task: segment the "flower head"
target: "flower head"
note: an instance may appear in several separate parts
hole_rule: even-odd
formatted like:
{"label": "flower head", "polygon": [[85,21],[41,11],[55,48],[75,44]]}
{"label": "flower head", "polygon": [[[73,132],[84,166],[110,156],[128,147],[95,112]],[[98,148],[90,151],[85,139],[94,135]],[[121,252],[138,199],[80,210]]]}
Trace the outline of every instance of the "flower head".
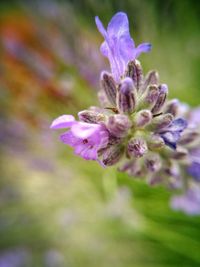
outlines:
{"label": "flower head", "polygon": [[176,99],[168,101],[168,88],[166,84],[160,84],[159,77],[157,71],[150,71],[145,77],[139,60],[134,59],[142,52],[147,52],[151,49],[149,44],[143,44],[135,48],[134,42],[129,33],[128,20],[126,14],[119,11],[111,20],[106,31],[98,17],[96,17],[96,23],[98,28],[105,40],[101,46],[101,50],[104,56],[108,57],[111,66],[112,74],[105,72],[101,73],[101,84],[100,99],[102,108],[93,107],[78,113],[80,121],[76,121],[72,115],[64,115],[53,121],[51,128],[55,129],[62,128],[70,128],[60,136],[62,142],[74,148],[75,153],[87,160],[97,160],[103,166],[118,165],[118,170],[125,172],[131,176],[143,178],[151,185],[160,183],[172,189],[183,189],[184,195],[173,198],[171,206],[175,209],[181,209],[190,214],[200,214],[200,188],[199,184],[200,178],[200,108],[193,110],[187,105],[181,103]]}
{"label": "flower head", "polygon": [[126,14],[122,12],[116,13],[108,24],[107,31],[104,27],[102,23],[98,17],[95,18],[96,24],[99,31],[101,33],[105,40],[102,44],[100,49],[102,54],[109,59],[112,73],[114,78],[116,82],[119,82],[120,78],[124,73],[127,66],[128,62],[135,59],[143,52],[149,52],[151,49],[151,45],[148,43],[144,43],[136,47],[133,40],[130,35],[129,30],[129,24],[128,19]]}

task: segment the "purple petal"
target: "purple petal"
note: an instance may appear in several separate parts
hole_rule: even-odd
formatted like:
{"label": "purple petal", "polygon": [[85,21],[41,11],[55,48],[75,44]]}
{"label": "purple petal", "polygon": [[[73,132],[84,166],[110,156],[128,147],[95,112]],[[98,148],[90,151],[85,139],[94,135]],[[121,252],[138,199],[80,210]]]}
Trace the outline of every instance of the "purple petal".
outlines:
{"label": "purple petal", "polygon": [[172,132],[177,131],[182,132],[187,126],[187,121],[185,119],[179,118],[175,120],[168,126],[167,130],[168,128],[168,131],[174,131]]}
{"label": "purple petal", "polygon": [[162,134],[159,135],[163,138],[163,139],[166,145],[173,149],[176,149],[176,145],[180,137],[180,132],[166,132]]}
{"label": "purple petal", "polygon": [[129,24],[128,19],[126,14],[122,12],[117,12],[112,18],[108,25],[107,31],[110,38],[118,39],[122,36],[129,36],[130,38],[129,29]]}
{"label": "purple petal", "polygon": [[98,16],[96,16],[95,19],[96,25],[99,31],[106,40],[107,37],[107,33],[103,25]]}
{"label": "purple petal", "polygon": [[143,43],[138,46],[137,47],[135,50],[135,58],[136,58],[142,53],[146,53],[151,51],[152,47],[153,46],[149,43]]}
{"label": "purple petal", "polygon": [[64,133],[60,136],[60,140],[65,144],[69,145],[69,146],[73,147],[81,143],[83,141],[79,139],[80,138],[75,137],[71,131],[71,130],[69,131]]}
{"label": "purple petal", "polygon": [[78,123],[72,126],[71,129],[72,133],[78,138],[84,139],[89,137],[93,135],[93,134],[99,130],[100,130],[101,126],[97,124],[93,124],[81,122],[78,122]]}
{"label": "purple petal", "polygon": [[119,38],[119,44],[118,44],[120,52],[120,56],[122,57],[124,62],[125,62],[125,68],[128,62],[128,61],[132,60],[136,58],[135,53],[135,47],[133,39],[130,36],[128,32],[125,36],[125,34]]}
{"label": "purple petal", "polygon": [[82,157],[87,160],[97,160],[98,157],[97,150],[95,147],[93,147],[86,145],[80,145],[75,148],[75,152],[76,154],[81,156]]}
{"label": "purple petal", "polygon": [[195,178],[195,180],[196,180],[200,182],[200,163],[198,162],[193,162],[187,169],[188,174]]}
{"label": "purple petal", "polygon": [[71,115],[63,115],[55,119],[52,123],[50,127],[52,129],[67,128],[68,128],[75,124],[76,123],[75,118]]}

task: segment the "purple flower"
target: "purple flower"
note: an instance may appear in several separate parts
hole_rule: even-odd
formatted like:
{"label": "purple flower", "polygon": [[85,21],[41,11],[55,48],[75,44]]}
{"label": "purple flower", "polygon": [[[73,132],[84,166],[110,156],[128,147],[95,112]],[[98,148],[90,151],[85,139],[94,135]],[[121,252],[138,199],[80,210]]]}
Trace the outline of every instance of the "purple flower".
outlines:
{"label": "purple flower", "polygon": [[76,121],[72,115],[62,115],[53,121],[51,127],[52,129],[67,128],[71,129],[61,135],[61,141],[66,144],[74,148],[76,154],[82,157],[87,160],[98,160],[98,150],[107,146],[108,140],[108,132],[103,124],[94,124]]}
{"label": "purple flower", "polygon": [[163,139],[166,145],[173,149],[176,149],[177,143],[179,140],[183,131],[187,126],[187,122],[185,119],[180,118],[173,120],[171,124],[168,127],[158,131],[160,135]]}
{"label": "purple flower", "polygon": [[188,214],[193,215],[195,215],[200,214],[200,189],[199,187],[189,188],[188,190],[184,195],[178,196],[173,197],[171,201],[171,205],[173,209],[177,210],[181,210]]}
{"label": "purple flower", "polygon": [[105,40],[102,44],[100,49],[102,54],[109,59],[112,73],[116,81],[119,82],[120,78],[124,73],[128,62],[135,59],[143,52],[149,52],[151,49],[151,44],[147,43],[141,44],[136,48],[133,40],[130,35],[129,30],[129,24],[128,19],[126,14],[122,12],[117,12],[119,13],[115,14],[109,23],[106,31],[102,23],[98,17],[95,17],[96,24],[99,31],[101,33]]}

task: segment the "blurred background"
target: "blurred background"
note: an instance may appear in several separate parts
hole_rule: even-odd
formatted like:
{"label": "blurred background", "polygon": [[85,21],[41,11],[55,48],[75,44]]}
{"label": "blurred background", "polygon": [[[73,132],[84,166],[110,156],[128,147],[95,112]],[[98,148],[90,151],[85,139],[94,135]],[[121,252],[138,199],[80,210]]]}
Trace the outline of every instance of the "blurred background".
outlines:
{"label": "blurred background", "polygon": [[177,97],[193,106],[199,105],[200,93],[200,1],[184,0],[138,0],[116,1],[112,0],[54,1],[1,1],[0,3],[0,163],[1,167],[0,184],[0,267],[111,267],[135,267],[200,266],[200,216],[192,217],[170,209],[169,200],[172,193],[161,187],[150,188],[141,181],[132,179],[126,175],[116,172],[115,168],[102,169],[96,162],[89,162],[75,156],[70,148],[59,142],[59,134],[50,130],[49,126],[54,118],[62,114],[71,114],[76,115],[78,111],[97,104],[97,92],[99,88],[99,75],[101,70],[109,68],[108,63],[100,54],[99,49],[102,39],[95,26],[94,16],[98,15],[106,25],[116,11],[125,11],[129,17],[131,33],[136,43],[149,42],[153,44],[153,51],[140,57],[145,73],[150,69],[159,69],[161,81],[169,85],[170,97]]}

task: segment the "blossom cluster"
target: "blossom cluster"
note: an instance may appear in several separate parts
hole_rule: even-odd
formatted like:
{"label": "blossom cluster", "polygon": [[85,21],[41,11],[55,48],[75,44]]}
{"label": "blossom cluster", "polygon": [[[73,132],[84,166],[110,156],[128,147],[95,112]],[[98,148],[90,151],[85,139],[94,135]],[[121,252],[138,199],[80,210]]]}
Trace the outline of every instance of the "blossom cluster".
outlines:
{"label": "blossom cluster", "polygon": [[60,136],[62,142],[74,148],[75,153],[87,160],[96,160],[104,167],[116,165],[119,171],[127,173],[131,176],[144,179],[151,185],[162,183],[169,188],[178,189],[184,194],[172,198],[171,204],[174,209],[181,209],[190,214],[200,214],[200,109],[190,109],[188,105],[182,103],[177,99],[168,100],[168,86],[160,82],[158,72],[151,71],[144,75],[141,64],[136,58],[143,52],[148,52],[152,49],[150,43],[144,43],[136,47],[130,35],[128,19],[125,13],[119,11],[111,20],[106,30],[97,16],[96,25],[104,40],[100,49],[103,55],[109,59],[111,69],[111,73],[103,71],[100,78],[101,88],[99,92],[100,107],[91,107],[78,113],[78,121],[71,115],[63,115],[54,120],[51,129],[70,128]]}

